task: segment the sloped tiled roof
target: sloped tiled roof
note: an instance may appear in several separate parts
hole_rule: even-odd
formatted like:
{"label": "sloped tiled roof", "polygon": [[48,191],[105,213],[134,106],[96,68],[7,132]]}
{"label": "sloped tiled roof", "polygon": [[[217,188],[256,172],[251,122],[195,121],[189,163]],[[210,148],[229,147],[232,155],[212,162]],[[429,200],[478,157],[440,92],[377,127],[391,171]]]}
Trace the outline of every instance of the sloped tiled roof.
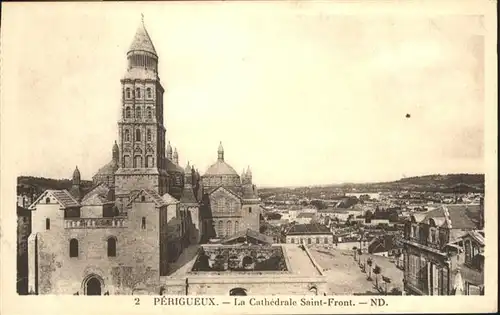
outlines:
{"label": "sloped tiled roof", "polygon": [[223,189],[231,193],[236,196],[236,197],[241,198],[241,194],[238,192],[237,187],[224,186],[220,185],[220,186],[213,188],[207,191],[207,194],[210,195],[219,190],[219,189]]}
{"label": "sloped tiled roof", "polygon": [[76,199],[72,197],[70,193],[66,190],[47,190],[44,194],[40,195],[40,196],[30,207],[30,209],[37,203],[48,194],[52,195],[60,204],[63,209],[66,208],[70,208],[79,207],[80,205]]}
{"label": "sloped tiled roof", "polygon": [[115,160],[114,162],[113,160],[111,161],[100,168],[94,176],[95,177],[101,175],[114,175],[114,174],[118,169],[119,167]]}
{"label": "sloped tiled roof", "polygon": [[91,188],[83,198],[81,202],[82,205],[100,205],[113,202],[110,199],[110,188],[106,185],[103,183],[101,183]]}
{"label": "sloped tiled roof", "polygon": [[463,237],[470,236],[475,240],[481,245],[484,246],[485,244],[485,240],[483,235],[482,235],[477,231],[469,231],[468,233],[463,236]]}
{"label": "sloped tiled roof", "polygon": [[[472,229],[476,228],[476,225],[467,214],[466,211],[467,208],[466,205],[448,205],[444,206],[444,205],[438,208],[422,214],[423,218],[424,219],[416,221],[426,221],[431,218],[434,219],[438,219],[438,221],[442,221],[449,227],[453,229]],[[439,220],[443,218],[445,220]]]}
{"label": "sloped tiled roof", "polygon": [[227,243],[242,237],[245,237],[252,238],[264,243],[270,244],[274,243],[272,237],[268,236],[252,230],[251,229],[247,229],[242,231],[241,231],[230,236],[223,240],[221,243]]}
{"label": "sloped tiled roof", "polygon": [[144,189],[137,192],[132,192],[132,197],[127,205],[127,207],[131,205],[139,195],[143,194],[143,193],[147,195],[152,199],[155,204],[156,207],[161,207],[167,205],[162,198],[156,191],[148,189]]}
{"label": "sloped tiled roof", "polygon": [[298,235],[317,234],[331,234],[330,230],[325,226],[320,224],[314,223],[316,224],[297,224],[291,227],[287,234],[290,235]]}
{"label": "sloped tiled roof", "polygon": [[167,193],[165,193],[162,197],[163,200],[167,205],[176,204],[180,202],[175,198],[169,194]]}

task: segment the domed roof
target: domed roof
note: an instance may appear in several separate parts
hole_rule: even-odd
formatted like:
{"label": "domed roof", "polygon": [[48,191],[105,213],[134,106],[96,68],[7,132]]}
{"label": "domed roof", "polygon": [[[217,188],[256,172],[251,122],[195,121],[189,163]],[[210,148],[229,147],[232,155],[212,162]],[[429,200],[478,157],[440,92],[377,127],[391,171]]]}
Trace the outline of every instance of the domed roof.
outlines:
{"label": "domed roof", "polygon": [[157,56],[157,54],[151,39],[144,25],[144,21],[142,21],[137,30],[135,36],[129,49],[129,52],[134,51],[142,51],[149,52]]}
{"label": "domed roof", "polygon": [[168,159],[166,159],[166,166],[167,172],[172,173],[184,173],[184,169],[178,165],[177,165]]}
{"label": "domed roof", "polygon": [[118,169],[119,168],[117,163],[115,162],[117,161],[111,161],[99,169],[95,175],[93,176],[100,175],[113,175]]}
{"label": "domed roof", "polygon": [[210,166],[205,173],[204,176],[211,176],[230,175],[234,175],[239,177],[238,173],[228,164],[223,160],[218,160],[218,161]]}

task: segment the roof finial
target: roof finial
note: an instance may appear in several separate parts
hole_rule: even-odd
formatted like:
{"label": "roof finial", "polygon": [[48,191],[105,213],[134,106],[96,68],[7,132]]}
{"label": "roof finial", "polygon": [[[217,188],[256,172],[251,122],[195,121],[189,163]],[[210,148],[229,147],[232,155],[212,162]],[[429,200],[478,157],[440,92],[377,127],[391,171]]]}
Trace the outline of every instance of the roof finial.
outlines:
{"label": "roof finial", "polygon": [[144,23],[144,15],[145,14],[141,13],[141,21],[143,25]]}

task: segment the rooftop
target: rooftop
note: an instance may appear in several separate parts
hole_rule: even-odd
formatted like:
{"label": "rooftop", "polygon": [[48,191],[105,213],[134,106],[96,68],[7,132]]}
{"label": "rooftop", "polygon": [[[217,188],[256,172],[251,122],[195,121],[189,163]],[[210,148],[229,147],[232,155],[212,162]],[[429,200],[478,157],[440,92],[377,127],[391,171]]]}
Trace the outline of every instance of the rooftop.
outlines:
{"label": "rooftop", "polygon": [[446,224],[449,228],[454,229],[473,229],[477,228],[476,222],[474,223],[473,219],[476,214],[479,213],[479,205],[470,205],[462,204],[464,205],[455,204],[453,205],[442,205],[435,209],[427,212],[415,214],[414,217],[417,222],[428,222],[428,220],[433,219],[436,224],[440,226]]}
{"label": "rooftop", "polygon": [[230,175],[239,177],[238,173],[228,164],[223,160],[218,160],[218,161],[210,166],[205,173],[204,176],[211,176]]}
{"label": "rooftop", "polygon": [[305,212],[301,213],[300,212],[297,216],[297,218],[313,218],[315,217],[315,213]]}
{"label": "rooftop", "polygon": [[287,235],[300,235],[319,234],[331,234],[330,230],[325,226],[320,224],[315,223],[317,224],[297,224],[291,227]]}

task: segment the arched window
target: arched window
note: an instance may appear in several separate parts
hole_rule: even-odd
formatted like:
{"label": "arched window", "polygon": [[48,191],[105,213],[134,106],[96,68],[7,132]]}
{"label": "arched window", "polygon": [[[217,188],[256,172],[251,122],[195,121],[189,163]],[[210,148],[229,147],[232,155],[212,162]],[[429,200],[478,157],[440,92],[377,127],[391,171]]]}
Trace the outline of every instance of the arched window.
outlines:
{"label": "arched window", "polygon": [[148,155],[146,158],[146,168],[149,168],[154,167],[154,160],[152,156]]}
{"label": "arched window", "polygon": [[129,99],[131,98],[131,92],[130,88],[126,88],[126,98]]}
{"label": "arched window", "polygon": [[132,167],[137,168],[141,168],[142,166],[142,157],[140,156],[135,156],[134,159],[134,166]]}
{"label": "arched window", "polygon": [[152,98],[152,92],[151,88],[148,88],[146,89],[147,93],[147,98],[150,99]]}
{"label": "arched window", "polygon": [[136,88],[136,98],[141,98],[141,89],[140,88]]}
{"label": "arched window", "polygon": [[148,119],[152,119],[152,111],[150,107],[148,107],[147,110],[147,117]]}
{"label": "arched window", "polygon": [[294,244],[295,243],[295,239],[293,238],[291,238],[291,243]]}
{"label": "arched window", "polygon": [[140,142],[141,140],[141,131],[138,129],[137,128],[135,135],[135,140],[136,142]]}
{"label": "arched window", "polygon": [[46,223],[45,221],[46,225],[46,230],[50,230],[50,219],[48,218],[46,218]]}
{"label": "arched window", "polygon": [[223,221],[219,221],[218,223],[218,227],[217,231],[218,229],[217,233],[218,231],[218,236],[221,237],[223,233]]}
{"label": "arched window", "polygon": [[232,223],[231,221],[227,221],[226,230],[226,236],[228,236],[232,235]]}
{"label": "arched window", "polygon": [[70,245],[70,257],[78,257],[78,251],[79,253],[78,244],[78,240],[76,239],[71,239],[70,242],[69,247]]}
{"label": "arched window", "polygon": [[130,132],[127,128],[124,132],[124,137],[126,142],[129,142],[130,140]]}
{"label": "arched window", "polygon": [[147,129],[147,141],[151,141],[152,138],[151,131],[150,129]]}
{"label": "arched window", "polygon": [[239,232],[239,222],[237,221],[235,221],[235,234]]}
{"label": "arched window", "polygon": [[51,199],[50,201],[50,197],[48,197],[45,199],[45,203],[50,203]]}
{"label": "arched window", "polygon": [[125,118],[131,118],[131,109],[130,107],[126,107],[125,112]]}
{"label": "arched window", "polygon": [[328,244],[328,239],[326,236],[324,239],[324,244]]}
{"label": "arched window", "polygon": [[146,229],[146,218],[144,217],[142,217],[141,223],[141,227],[142,229]]}
{"label": "arched window", "polygon": [[131,167],[130,162],[130,156],[128,155],[124,155],[123,158],[123,167],[127,168]]}
{"label": "arched window", "polygon": [[250,214],[251,212],[252,214],[252,208],[250,207],[248,209]]}
{"label": "arched window", "polygon": [[311,244],[312,243],[311,238],[308,238],[308,244]]}
{"label": "arched window", "polygon": [[224,210],[225,199],[223,198],[221,198],[217,200],[217,212],[223,212]]}
{"label": "arched window", "polygon": [[107,241],[107,253],[108,257],[115,257],[116,255],[116,239],[113,237],[109,237]]}
{"label": "arched window", "polygon": [[136,118],[141,118],[142,114],[141,116],[142,112],[141,114],[141,108],[139,107],[138,106],[135,110],[136,115],[135,113]]}
{"label": "arched window", "polygon": [[141,202],[145,202],[146,200],[145,196],[141,196]]}
{"label": "arched window", "polygon": [[245,256],[242,261],[243,267],[245,268],[250,267],[253,263],[253,258],[249,256]]}

